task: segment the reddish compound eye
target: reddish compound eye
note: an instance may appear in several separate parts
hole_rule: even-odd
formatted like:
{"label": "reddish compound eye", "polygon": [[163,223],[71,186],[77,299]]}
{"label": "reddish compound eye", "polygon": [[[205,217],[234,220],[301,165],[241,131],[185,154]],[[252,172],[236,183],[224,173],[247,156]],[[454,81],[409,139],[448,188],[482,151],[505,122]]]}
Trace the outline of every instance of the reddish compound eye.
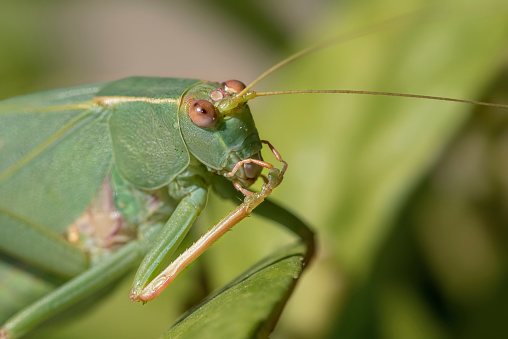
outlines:
{"label": "reddish compound eye", "polygon": [[206,100],[198,100],[193,102],[189,105],[188,112],[190,118],[193,123],[199,127],[204,128],[212,128],[216,126],[219,120],[214,106],[212,103]]}
{"label": "reddish compound eye", "polygon": [[222,83],[224,90],[230,93],[238,93],[242,91],[242,90],[246,88],[245,84],[237,80],[229,80]]}

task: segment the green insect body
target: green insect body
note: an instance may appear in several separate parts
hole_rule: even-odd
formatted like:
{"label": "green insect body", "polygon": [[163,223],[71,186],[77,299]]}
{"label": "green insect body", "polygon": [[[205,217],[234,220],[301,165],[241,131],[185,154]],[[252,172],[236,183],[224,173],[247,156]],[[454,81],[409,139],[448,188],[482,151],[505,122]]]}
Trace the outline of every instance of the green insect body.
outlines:
{"label": "green insect body", "polygon": [[[27,95],[6,100],[0,103],[0,239],[0,250],[5,253],[0,264],[6,265],[6,273],[20,262],[52,275],[60,287],[51,292],[52,286],[41,286],[40,290],[33,288],[22,297],[3,302],[4,318],[20,309],[3,327],[0,337],[16,337],[96,290],[114,281],[143,260],[137,272],[130,296],[133,301],[147,300],[142,295],[144,289],[164,268],[168,260],[206,204],[208,189],[217,175],[223,176],[234,170],[233,181],[247,187],[259,177],[262,167],[255,164],[262,161],[260,153],[262,146],[251,114],[245,102],[235,102],[226,110],[214,107],[242,89],[232,90],[228,85],[188,79],[133,77],[113,82],[88,85]],[[197,119],[206,114],[204,128],[192,120],[191,111],[197,114]],[[269,191],[280,182],[281,176],[270,180]],[[269,192],[260,199],[254,197],[248,214]],[[254,163],[240,161],[252,158]],[[89,228],[96,228],[87,234]]]}

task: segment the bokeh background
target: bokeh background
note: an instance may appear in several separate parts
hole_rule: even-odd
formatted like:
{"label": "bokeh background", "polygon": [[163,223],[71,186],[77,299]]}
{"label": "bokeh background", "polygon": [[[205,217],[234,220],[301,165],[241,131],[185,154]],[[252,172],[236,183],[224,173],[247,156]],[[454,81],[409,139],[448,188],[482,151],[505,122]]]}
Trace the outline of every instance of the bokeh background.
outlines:
{"label": "bokeh background", "polygon": [[[508,228],[508,155],[507,112],[457,104],[410,99],[333,95],[296,95],[258,99],[251,104],[261,137],[272,141],[290,165],[284,183],[274,192],[273,199],[299,215],[316,230],[319,249],[317,258],[301,279],[272,338],[449,338],[506,337],[508,333]],[[257,90],[318,89],[357,89],[413,93],[507,103],[508,3],[494,0],[439,1],[397,0],[373,1],[304,0],[294,1],[198,1],[3,1],[0,8],[0,99],[41,90],[139,75],[195,78],[218,81],[238,79],[248,83],[273,64],[304,47],[341,32],[354,31],[409,12],[414,14],[393,20],[392,24],[373,33],[317,52],[282,69],[258,85]],[[144,306],[128,302],[130,275],[94,306],[73,317],[60,317],[31,335],[35,338],[158,337],[188,308],[271,252],[294,240],[289,233],[260,218],[246,220],[185,271],[159,299]],[[231,209],[231,204],[211,195],[206,213],[201,217],[195,231],[198,235]]]}

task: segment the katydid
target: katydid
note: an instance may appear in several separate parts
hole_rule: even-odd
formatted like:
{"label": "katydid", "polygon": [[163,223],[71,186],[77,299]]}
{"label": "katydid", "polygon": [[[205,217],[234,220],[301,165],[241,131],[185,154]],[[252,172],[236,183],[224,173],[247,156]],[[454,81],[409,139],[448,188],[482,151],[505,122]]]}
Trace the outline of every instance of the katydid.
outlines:
{"label": "katydid", "polygon": [[[17,97],[2,102],[0,109],[0,131],[2,159],[0,169],[0,249],[13,257],[69,280],[56,290],[15,315],[4,325],[1,336],[16,338],[51,316],[119,277],[143,260],[137,272],[130,295],[132,301],[147,301],[155,297],[169,284],[176,274],[228,229],[249,214],[282,180],[287,166],[278,152],[267,142],[275,158],[283,164],[280,171],[261,157],[262,144],[246,102],[258,96],[298,92],[255,92],[250,89],[258,80],[246,86],[235,80],[219,83],[185,79],[134,77],[107,83],[93,84]],[[232,185],[246,196],[244,202],[164,271],[165,264],[205,205],[209,186]],[[462,102],[484,105],[488,104],[472,101],[393,93],[330,90],[326,91],[298,91],[307,93],[320,92],[392,95]],[[309,246],[309,259],[312,252],[312,234],[307,228],[294,228],[295,233],[304,238]],[[105,215],[99,226],[107,228],[98,235],[87,232],[99,215]],[[260,176],[265,182],[260,193],[252,193],[246,189]],[[260,175],[263,167],[270,169],[267,178]],[[36,241],[40,245],[32,248],[25,245]],[[81,248],[86,244],[93,244],[86,252]],[[219,176],[232,178],[228,184]]]}
{"label": "katydid", "polygon": [[[97,84],[13,98],[2,102],[2,138],[5,144],[0,181],[1,197],[0,218],[2,224],[0,242],[2,250],[22,260],[65,277],[76,277],[9,320],[3,328],[2,337],[18,337],[36,323],[65,308],[99,287],[111,282],[146,255],[137,272],[130,295],[132,301],[147,301],[156,297],[175,275],[224,232],[249,214],[281,181],[287,166],[277,151],[267,142],[274,155],[283,164],[282,171],[263,160],[260,153],[262,145],[246,102],[251,94],[235,99],[246,86],[237,81],[227,81],[223,84],[187,79],[133,77],[106,84]],[[183,255],[170,266],[171,273],[161,272],[168,258],[186,235],[190,227],[205,205],[209,188],[216,175],[231,177],[234,185],[246,196],[245,201],[191,248],[189,255]],[[48,132],[41,130],[41,138],[23,150],[11,149],[17,145],[9,143],[24,133],[26,125],[16,130],[12,119],[21,119],[38,127],[51,120]],[[85,209],[99,190],[101,211],[110,212],[103,238],[81,236],[91,227],[104,227],[97,224],[97,213],[84,221],[91,212]],[[246,189],[259,177],[263,166],[270,170],[260,193],[252,193]],[[34,182],[39,184],[30,194],[28,207],[20,202],[19,192],[29,192],[27,185]],[[47,244],[28,251],[16,251],[31,239]],[[174,211],[167,212],[166,198],[179,201]],[[81,248],[86,240],[96,247],[87,249],[89,258]],[[71,178],[83,178],[77,185]],[[56,237],[67,232],[68,239]],[[227,109],[218,108],[230,101]],[[91,259],[91,268],[84,271]],[[47,173],[60,173],[56,177]]]}

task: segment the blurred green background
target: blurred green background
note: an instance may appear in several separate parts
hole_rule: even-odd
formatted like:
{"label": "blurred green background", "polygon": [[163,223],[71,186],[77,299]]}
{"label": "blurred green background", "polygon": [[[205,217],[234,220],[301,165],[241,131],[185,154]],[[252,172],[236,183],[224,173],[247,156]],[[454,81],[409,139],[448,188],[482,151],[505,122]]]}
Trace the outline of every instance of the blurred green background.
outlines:
{"label": "blurred green background", "polygon": [[[261,137],[272,142],[290,165],[284,182],[274,193],[273,199],[299,215],[317,231],[318,256],[299,283],[272,338],[447,338],[508,337],[508,287],[508,153],[507,112],[457,104],[411,99],[332,95],[296,95],[257,99],[251,105]],[[289,1],[43,1],[3,1],[0,12],[0,99],[39,90],[139,75],[197,78],[218,81],[238,79],[248,83],[273,64],[304,47],[341,32],[355,30],[398,15],[419,10],[410,18],[396,20],[390,28],[318,52],[287,66],[257,86],[257,90],[318,89],[355,89],[414,93],[507,103],[508,13],[507,1],[420,1],[416,0],[356,1],[309,0]],[[143,306],[129,302],[127,297],[132,277],[128,277],[97,305],[73,318],[59,318],[31,335],[35,338],[158,337],[192,304],[237,276],[251,265],[293,239],[290,234],[254,216],[242,223],[182,274],[162,297]],[[233,207],[211,195],[206,213],[199,220],[196,234],[209,227]]]}

